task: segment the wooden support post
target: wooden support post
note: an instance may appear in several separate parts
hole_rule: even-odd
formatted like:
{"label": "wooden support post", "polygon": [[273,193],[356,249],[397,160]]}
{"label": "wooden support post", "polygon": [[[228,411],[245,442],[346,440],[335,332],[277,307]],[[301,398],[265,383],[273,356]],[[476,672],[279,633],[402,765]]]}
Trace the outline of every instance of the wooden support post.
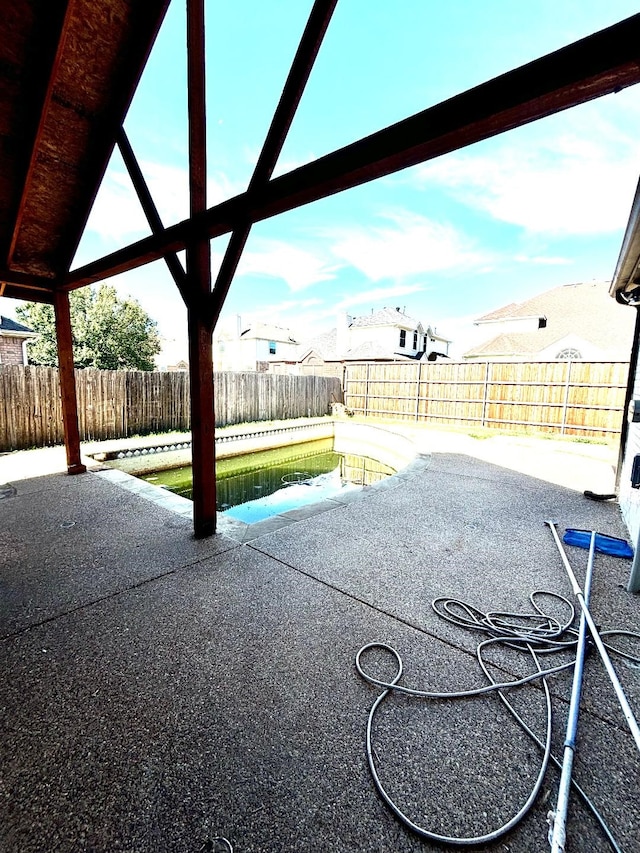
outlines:
{"label": "wooden support post", "polygon": [[67,461],[67,470],[69,474],[77,474],[86,472],[86,468],[81,462],[77,400],[73,356],[72,335],[70,315],[69,294],[56,289],[54,303],[55,313],[60,385],[65,445]]}
{"label": "wooden support post", "polygon": [[[212,351],[212,324],[210,319],[209,302],[211,291],[210,245],[208,236],[204,233],[188,243],[186,259],[188,324],[190,370],[194,527],[195,537],[200,538],[212,535],[216,528],[215,437],[214,386]],[[206,209],[206,131],[205,74],[204,0],[187,0],[187,15],[188,97],[190,213],[192,217]]]}
{"label": "wooden support post", "polygon": [[[212,329],[208,322],[203,320],[198,309],[190,305],[188,312],[191,412],[193,491],[194,514],[193,519],[195,537],[200,538],[212,535],[216,529],[215,437],[214,392],[212,353]],[[187,266],[191,267],[190,252],[188,256]]]}

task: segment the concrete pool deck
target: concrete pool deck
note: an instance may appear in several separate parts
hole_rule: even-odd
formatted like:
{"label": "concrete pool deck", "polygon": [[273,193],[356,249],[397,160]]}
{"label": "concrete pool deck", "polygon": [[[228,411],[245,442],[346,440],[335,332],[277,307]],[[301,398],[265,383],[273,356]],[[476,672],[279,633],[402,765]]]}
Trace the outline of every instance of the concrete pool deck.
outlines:
{"label": "concrete pool deck", "polygon": [[[378,639],[396,646],[404,658],[406,685],[447,689],[483,684],[474,656],[476,637],[436,618],[429,603],[439,595],[457,596],[485,609],[528,610],[528,596],[536,588],[571,593],[545,520],[625,537],[617,504],[587,501],[581,491],[609,492],[613,487],[613,452],[607,447],[528,439],[480,439],[422,430],[414,439],[429,456],[422,472],[370,491],[364,499],[306,517],[243,544],[223,534],[196,541],[189,520],[94,474],[66,477],[62,448],[0,456],[0,484],[9,484],[0,503],[3,595],[1,609],[3,679],[0,706],[4,723],[0,847],[3,851],[197,851],[214,849],[213,837],[226,836],[236,853],[257,851],[431,851],[443,849],[408,832],[389,812],[371,786],[364,746],[366,717],[377,692],[354,672],[354,655],[364,644]],[[537,766],[537,750],[506,718],[496,699],[454,702],[392,698],[380,712],[375,747],[386,779],[411,815],[439,831],[468,834],[483,831],[507,819],[523,798]],[[589,656],[574,775],[603,812],[623,851],[633,853],[640,835],[640,759],[596,654]],[[591,608],[599,626],[639,630],[640,598],[625,591],[630,562],[598,555]],[[550,768],[532,812],[505,837],[476,849],[528,853],[548,849],[546,815],[555,803],[558,775]],[[572,797],[567,850],[597,853],[610,849],[591,817]],[[571,675],[552,677],[554,751],[561,753]],[[538,687],[511,691],[537,731],[544,725]],[[615,662],[635,714],[640,716],[640,669]],[[505,653],[497,658],[501,672],[513,675],[521,665]],[[582,579],[587,552],[567,549]]]}

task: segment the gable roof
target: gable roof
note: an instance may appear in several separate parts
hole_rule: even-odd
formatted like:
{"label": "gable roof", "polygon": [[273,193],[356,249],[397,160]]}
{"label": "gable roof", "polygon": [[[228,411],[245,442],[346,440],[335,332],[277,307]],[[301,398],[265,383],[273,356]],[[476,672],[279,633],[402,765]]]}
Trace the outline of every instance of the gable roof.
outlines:
{"label": "gable roof", "polygon": [[534,355],[570,335],[576,335],[612,358],[626,360],[629,356],[635,320],[634,315],[609,297],[607,282],[588,282],[561,286],[542,293],[521,303],[512,303],[477,319],[476,324],[497,322],[543,316],[546,320],[546,326],[535,331],[501,333],[479,344],[464,354],[465,358],[487,355]]}
{"label": "gable roof", "polygon": [[31,337],[36,336],[36,332],[30,328],[16,321],[4,316],[0,316],[0,334],[8,333],[12,336],[20,336]]}
{"label": "gable roof", "polygon": [[252,339],[267,340],[295,344],[297,342],[290,329],[271,324],[259,322],[249,323],[246,329],[241,331],[239,337],[243,339]]}
{"label": "gable roof", "polygon": [[465,357],[484,355],[488,357],[498,355],[504,356],[533,355],[546,347],[540,345],[539,332],[524,332],[526,333],[501,334],[496,336],[465,353]]}
{"label": "gable roof", "polygon": [[298,354],[298,360],[301,360],[312,352],[319,356],[323,361],[337,360],[337,329],[334,328],[329,331],[318,335],[301,345]]}
{"label": "gable roof", "polygon": [[353,317],[349,325],[353,327],[368,327],[386,325],[398,326],[413,329],[423,325],[420,322],[408,316],[398,308],[385,307],[372,313]]}

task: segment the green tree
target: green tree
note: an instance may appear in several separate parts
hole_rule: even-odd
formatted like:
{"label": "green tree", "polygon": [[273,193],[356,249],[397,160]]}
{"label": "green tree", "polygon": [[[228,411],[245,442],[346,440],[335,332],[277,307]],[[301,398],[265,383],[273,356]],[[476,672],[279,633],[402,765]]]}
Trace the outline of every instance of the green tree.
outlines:
{"label": "green tree", "polygon": [[[86,287],[70,293],[70,306],[75,366],[81,368],[154,370],[155,366],[154,359],[161,349],[156,322],[149,317],[137,301],[129,298],[122,300],[118,298],[115,287],[103,284],[96,290]],[[52,306],[38,303],[27,303],[16,309],[16,314],[21,321],[38,333],[39,337],[28,344],[30,363],[57,367],[57,353],[54,312]]]}

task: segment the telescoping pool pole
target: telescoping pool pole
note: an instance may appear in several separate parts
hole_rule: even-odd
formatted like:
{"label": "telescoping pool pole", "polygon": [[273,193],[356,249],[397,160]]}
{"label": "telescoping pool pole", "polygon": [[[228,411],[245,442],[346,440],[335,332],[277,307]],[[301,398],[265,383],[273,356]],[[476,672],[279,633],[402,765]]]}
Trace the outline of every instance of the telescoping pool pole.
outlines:
{"label": "telescoping pool pole", "polygon": [[561,542],[558,536],[554,521],[545,521],[552,533],[566,571],[570,580],[574,594],[578,601],[588,625],[590,632],[612,684],[622,710],[637,747],[640,752],[640,729],[627,699],[625,695],[612,663],[585,601],[583,593],[572,570]]}
{"label": "telescoping pool pole", "polygon": [[[549,834],[551,853],[565,853],[566,827],[573,762],[575,750],[585,657],[587,632],[587,622],[583,611],[581,615],[576,652],[576,656],[563,757],[556,809],[552,814],[552,824]],[[589,605],[595,553],[595,532],[592,531],[585,580],[584,597],[586,605]]]}

